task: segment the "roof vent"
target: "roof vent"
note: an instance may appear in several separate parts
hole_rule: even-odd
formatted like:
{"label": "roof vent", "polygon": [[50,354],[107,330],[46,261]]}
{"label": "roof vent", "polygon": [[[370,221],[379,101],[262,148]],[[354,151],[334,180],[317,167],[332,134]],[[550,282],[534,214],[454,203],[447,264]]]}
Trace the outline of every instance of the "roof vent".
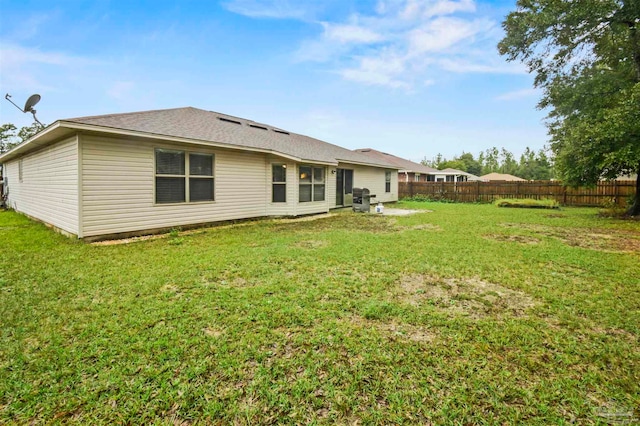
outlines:
{"label": "roof vent", "polygon": [[241,122],[237,121],[222,117],[218,117],[218,119],[222,121],[231,123],[239,125],[243,124]]}
{"label": "roof vent", "polygon": [[273,129],[273,131],[279,133],[287,135],[290,135],[290,133],[283,130]]}
{"label": "roof vent", "polygon": [[262,126],[250,124],[249,126],[253,128],[261,129],[262,130],[266,130],[264,131],[268,130],[267,128]]}

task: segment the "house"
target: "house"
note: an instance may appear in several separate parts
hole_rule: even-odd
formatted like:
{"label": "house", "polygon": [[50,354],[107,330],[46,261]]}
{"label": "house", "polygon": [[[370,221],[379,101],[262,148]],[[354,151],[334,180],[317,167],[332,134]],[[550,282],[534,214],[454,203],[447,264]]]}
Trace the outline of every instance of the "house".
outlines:
{"label": "house", "polygon": [[505,174],[497,173],[493,172],[479,177],[483,181],[525,181],[527,180],[509,174]]}
{"label": "house", "polygon": [[480,177],[464,171],[456,169],[450,168],[445,169],[434,172],[434,180],[438,182],[456,182],[475,181],[479,181]]}
{"label": "house", "polygon": [[67,234],[90,240],[153,232],[179,226],[198,225],[212,222],[270,216],[296,216],[328,212],[332,208],[352,205],[352,187],[368,187],[380,202],[398,201],[397,166],[335,145],[268,125],[215,112],[188,107],[182,108],[75,118],[56,121],[31,139],[0,156],[0,163],[4,164],[8,206],[51,225]]}
{"label": "house", "polygon": [[457,181],[478,180],[480,179],[476,176],[460,170],[452,169],[448,169],[440,170],[390,154],[369,148],[356,149],[356,151],[368,155],[373,159],[392,164],[399,168],[398,173],[398,182],[410,182],[443,181],[452,182]]}

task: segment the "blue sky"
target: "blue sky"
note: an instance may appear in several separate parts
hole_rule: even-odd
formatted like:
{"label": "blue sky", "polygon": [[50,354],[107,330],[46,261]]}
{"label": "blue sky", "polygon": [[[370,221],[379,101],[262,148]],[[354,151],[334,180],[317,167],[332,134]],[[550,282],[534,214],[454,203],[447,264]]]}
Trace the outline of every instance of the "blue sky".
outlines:
{"label": "blue sky", "polygon": [[[491,146],[504,147],[518,155],[527,147],[542,149],[547,139],[543,112],[535,109],[540,94],[532,88],[532,78],[519,63],[508,63],[497,54],[496,45],[502,36],[501,21],[515,6],[515,1],[433,0],[227,0],[168,2],[164,1],[0,1],[0,94],[10,93],[20,106],[32,92],[43,95],[37,107],[39,121],[50,123],[60,118],[189,106],[231,114],[301,133],[352,149],[370,147],[416,161],[442,153],[448,158],[466,151],[475,154]],[[31,124],[31,114],[23,114],[2,98],[0,105],[0,123]]]}

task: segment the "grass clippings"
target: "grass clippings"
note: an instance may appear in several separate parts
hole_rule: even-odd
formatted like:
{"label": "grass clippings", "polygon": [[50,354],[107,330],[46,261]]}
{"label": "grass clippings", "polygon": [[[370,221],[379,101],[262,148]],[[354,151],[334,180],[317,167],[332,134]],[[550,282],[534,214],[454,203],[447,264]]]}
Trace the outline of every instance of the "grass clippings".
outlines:
{"label": "grass clippings", "polygon": [[557,201],[549,199],[499,199],[494,201],[494,205],[499,207],[518,208],[546,209],[558,209],[561,207]]}

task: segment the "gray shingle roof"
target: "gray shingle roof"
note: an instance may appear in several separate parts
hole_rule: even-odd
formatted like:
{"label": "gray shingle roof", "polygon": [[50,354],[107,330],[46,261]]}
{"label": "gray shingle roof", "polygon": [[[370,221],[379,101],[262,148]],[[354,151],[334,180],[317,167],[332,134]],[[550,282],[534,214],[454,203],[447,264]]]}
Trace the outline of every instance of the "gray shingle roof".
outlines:
{"label": "gray shingle roof", "polygon": [[371,158],[374,159],[395,165],[402,171],[420,173],[430,173],[437,172],[437,169],[426,166],[419,163],[412,162],[412,161],[370,148],[361,148],[354,151],[367,155]]}
{"label": "gray shingle roof", "polygon": [[61,121],[106,127],[116,129],[148,133],[161,137],[166,136],[184,138],[236,147],[269,151],[300,159],[305,161],[331,163],[346,162],[377,165],[382,167],[397,168],[394,164],[303,135],[282,130],[273,126],[215,112],[190,107],[95,116],[66,119]]}

